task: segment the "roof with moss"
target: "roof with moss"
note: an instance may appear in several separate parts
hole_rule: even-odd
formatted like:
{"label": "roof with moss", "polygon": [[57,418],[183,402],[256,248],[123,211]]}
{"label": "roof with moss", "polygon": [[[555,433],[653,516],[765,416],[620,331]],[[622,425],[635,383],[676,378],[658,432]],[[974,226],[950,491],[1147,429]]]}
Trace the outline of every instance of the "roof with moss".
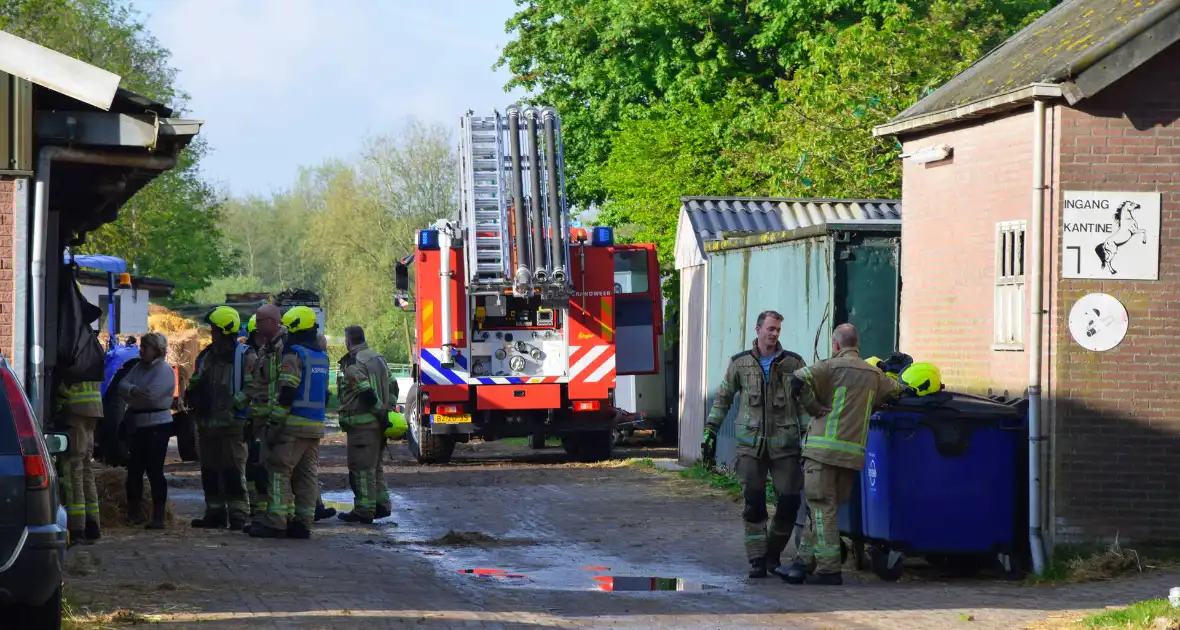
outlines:
{"label": "roof with moss", "polygon": [[891,123],[959,107],[1038,83],[1061,83],[1072,79],[1180,9],[1180,0],[1065,0],[939,88],[926,96],[894,118]]}

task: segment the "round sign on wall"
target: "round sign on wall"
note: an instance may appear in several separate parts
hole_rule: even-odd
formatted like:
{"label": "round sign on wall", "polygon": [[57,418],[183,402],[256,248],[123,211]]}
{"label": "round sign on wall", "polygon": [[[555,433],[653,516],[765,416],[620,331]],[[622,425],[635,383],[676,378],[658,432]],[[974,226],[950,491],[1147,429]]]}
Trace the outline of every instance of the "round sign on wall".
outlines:
{"label": "round sign on wall", "polygon": [[1119,345],[1124,338],[1128,328],[1128,315],[1124,305],[1116,298],[1106,293],[1091,293],[1077,300],[1071,310],[1069,318],[1069,329],[1074,340],[1080,345],[1088,350],[1100,352],[1109,350]]}

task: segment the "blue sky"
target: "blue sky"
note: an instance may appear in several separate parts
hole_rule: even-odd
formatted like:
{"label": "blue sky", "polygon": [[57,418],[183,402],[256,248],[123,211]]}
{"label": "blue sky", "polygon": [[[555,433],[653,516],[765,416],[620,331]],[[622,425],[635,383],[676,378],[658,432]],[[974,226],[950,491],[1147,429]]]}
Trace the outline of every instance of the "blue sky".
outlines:
{"label": "blue sky", "polygon": [[213,150],[202,164],[206,175],[217,187],[237,195],[253,193],[266,195],[289,187],[300,165],[313,166],[330,157],[353,158],[368,134],[395,132],[408,116],[457,129],[459,117],[469,108],[479,112],[500,109],[523,96],[523,91],[503,92],[509,72],[491,69],[508,39],[503,24],[517,9],[513,0],[274,0],[132,0],[153,35],[172,53],[181,88],[191,95],[188,116],[207,121],[201,132]]}

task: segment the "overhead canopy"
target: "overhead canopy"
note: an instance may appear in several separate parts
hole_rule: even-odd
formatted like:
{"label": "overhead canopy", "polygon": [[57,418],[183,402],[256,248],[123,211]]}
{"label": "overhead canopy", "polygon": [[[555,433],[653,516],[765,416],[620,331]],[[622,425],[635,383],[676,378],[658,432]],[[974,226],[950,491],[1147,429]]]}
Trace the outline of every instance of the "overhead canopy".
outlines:
{"label": "overhead canopy", "polygon": [[53,50],[5,32],[0,31],[0,70],[43,86],[104,111],[109,109],[121,80],[120,76]]}

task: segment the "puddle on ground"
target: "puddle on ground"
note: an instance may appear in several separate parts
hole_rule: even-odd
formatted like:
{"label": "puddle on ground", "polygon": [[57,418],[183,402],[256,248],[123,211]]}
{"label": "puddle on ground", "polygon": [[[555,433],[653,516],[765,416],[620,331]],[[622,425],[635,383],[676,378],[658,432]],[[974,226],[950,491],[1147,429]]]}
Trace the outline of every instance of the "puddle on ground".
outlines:
{"label": "puddle on ground", "polygon": [[[335,508],[338,513],[351,511],[354,506],[354,496],[351,490],[341,491],[321,491],[320,499],[326,507]],[[410,506],[403,497],[391,491],[390,495],[394,513],[391,517],[375,520],[373,524],[399,527],[399,511],[404,512]],[[341,522],[333,516],[331,519],[323,520],[319,523],[334,522]]]}
{"label": "puddle on ground", "polygon": [[660,572],[678,577],[631,577],[651,575],[651,567],[628,562],[620,558],[603,554],[602,550],[587,544],[565,542],[503,547],[441,547],[418,543],[405,543],[404,547],[420,553],[436,565],[440,572],[459,576],[474,583],[509,588],[640,593],[645,592],[693,592],[725,590],[732,578],[703,572],[699,566],[660,562]]}
{"label": "puddle on ground", "polygon": [[687,581],[682,578],[651,577],[611,576],[596,576],[592,579],[597,583],[599,589],[607,592],[680,591],[698,591],[720,589],[720,587],[697,582]]}

